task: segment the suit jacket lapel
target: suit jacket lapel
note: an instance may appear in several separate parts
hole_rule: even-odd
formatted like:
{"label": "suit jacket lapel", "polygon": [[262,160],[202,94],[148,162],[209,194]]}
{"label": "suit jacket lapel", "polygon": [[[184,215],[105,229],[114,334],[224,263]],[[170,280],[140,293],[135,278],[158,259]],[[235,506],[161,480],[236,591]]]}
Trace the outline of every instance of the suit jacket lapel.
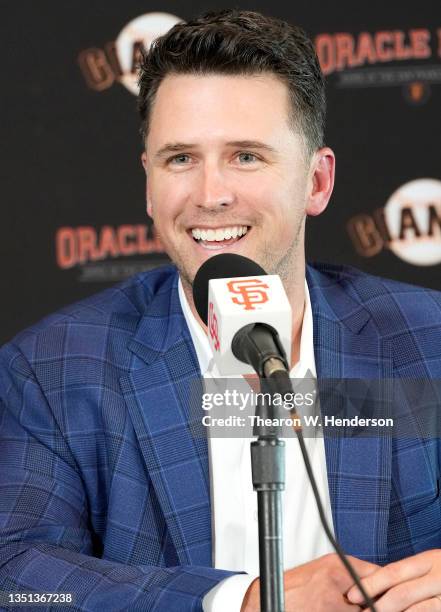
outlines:
{"label": "suit jacket lapel", "polygon": [[[330,435],[330,430],[324,429],[328,480],[335,534],[346,553],[379,563],[387,561],[387,529],[389,513],[391,468],[391,436],[382,433],[379,437],[347,437]],[[392,377],[392,360],[373,327],[369,323],[370,315],[356,300],[351,298],[348,289],[343,287],[344,280],[335,281],[308,266],[307,278],[313,312],[314,326],[314,347],[318,379],[386,379]]]}
{"label": "suit jacket lapel", "polygon": [[196,356],[179,302],[176,273],[166,284],[152,301],[145,316],[141,319],[136,333],[129,345],[129,349],[135,354],[132,372],[120,379],[121,388],[125,398],[147,469],[178,555],[180,563],[211,566],[212,562],[210,493],[207,440],[201,425],[201,402],[196,400],[201,394],[200,373]]}

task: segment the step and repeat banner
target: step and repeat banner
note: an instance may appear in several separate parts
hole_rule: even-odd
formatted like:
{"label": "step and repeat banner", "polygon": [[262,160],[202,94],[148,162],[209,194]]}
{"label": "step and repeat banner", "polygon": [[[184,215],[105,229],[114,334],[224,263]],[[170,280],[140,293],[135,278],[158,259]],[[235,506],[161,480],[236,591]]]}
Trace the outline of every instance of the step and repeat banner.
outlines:
{"label": "step and repeat banner", "polygon": [[[168,262],[146,214],[144,175],[139,158],[142,151],[136,107],[136,67],[139,50],[179,21],[186,20],[206,10],[229,7],[230,3],[128,1],[109,3],[99,0],[71,3],[46,0],[15,2],[2,2],[3,75],[2,104],[3,141],[2,218],[3,306],[0,327],[0,342],[58,308],[114,284],[128,276]],[[235,6],[280,17],[304,27],[314,41],[327,82],[328,112],[326,143],[335,150],[337,158],[336,188],[326,213],[307,222],[307,253],[309,259],[349,264],[376,274],[441,290],[441,5],[430,3],[426,8],[418,2],[404,14],[401,6],[385,3],[381,11],[336,3],[319,6],[304,0],[287,6],[285,2],[237,2]]]}

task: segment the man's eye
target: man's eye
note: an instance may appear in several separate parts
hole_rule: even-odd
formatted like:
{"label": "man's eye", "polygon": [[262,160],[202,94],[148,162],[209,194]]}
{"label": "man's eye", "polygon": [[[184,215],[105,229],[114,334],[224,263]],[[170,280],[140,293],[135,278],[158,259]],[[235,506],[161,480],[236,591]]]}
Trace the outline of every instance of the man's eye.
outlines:
{"label": "man's eye", "polygon": [[258,159],[254,154],[247,152],[243,152],[238,155],[238,159],[243,163],[247,164],[251,162],[257,161]]}
{"label": "man's eye", "polygon": [[169,163],[174,164],[182,165],[188,163],[189,159],[190,159],[189,155],[185,154],[182,154],[171,157],[168,161]]}

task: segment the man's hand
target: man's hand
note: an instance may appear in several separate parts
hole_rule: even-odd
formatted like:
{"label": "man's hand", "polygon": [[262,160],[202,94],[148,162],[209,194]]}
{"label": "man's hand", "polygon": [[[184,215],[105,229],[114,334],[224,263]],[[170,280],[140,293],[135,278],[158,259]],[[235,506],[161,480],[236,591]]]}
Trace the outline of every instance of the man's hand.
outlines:
{"label": "man's hand", "polygon": [[[329,554],[287,571],[284,575],[285,605],[285,612],[301,612],[305,611],[324,612],[356,612],[361,609],[358,604],[351,604],[346,600],[345,595],[354,583],[352,579],[336,554]],[[258,612],[260,608],[259,590],[260,586],[258,578],[250,586],[246,594],[240,612]],[[378,570],[378,566],[358,559],[354,557],[348,556],[349,560],[360,577],[365,577]]]}
{"label": "man's hand", "polygon": [[[377,612],[432,612],[441,611],[441,600],[436,596],[441,595],[441,549],[433,549],[387,565],[377,570],[361,581],[369,596],[376,598],[380,596],[375,605]],[[348,593],[348,599],[354,603],[359,603],[363,600],[358,589],[355,585]]]}

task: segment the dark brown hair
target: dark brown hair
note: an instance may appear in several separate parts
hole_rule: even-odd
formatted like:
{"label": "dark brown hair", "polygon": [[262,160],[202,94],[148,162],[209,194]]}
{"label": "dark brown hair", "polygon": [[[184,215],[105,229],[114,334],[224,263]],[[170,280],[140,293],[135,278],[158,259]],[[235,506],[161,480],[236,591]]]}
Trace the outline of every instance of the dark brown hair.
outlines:
{"label": "dark brown hair", "polygon": [[261,73],[272,73],[288,86],[292,111],[292,126],[300,129],[304,137],[307,150],[311,153],[323,145],[326,106],[324,88],[324,80],[313,44],[302,29],[275,18],[265,16],[256,12],[229,9],[206,14],[190,22],[177,24],[164,35],[155,40],[148,51],[143,53],[140,68],[138,108],[142,119],[141,131],[144,141],[148,132],[150,112],[160,83],[168,74],[202,74],[251,75]]}

